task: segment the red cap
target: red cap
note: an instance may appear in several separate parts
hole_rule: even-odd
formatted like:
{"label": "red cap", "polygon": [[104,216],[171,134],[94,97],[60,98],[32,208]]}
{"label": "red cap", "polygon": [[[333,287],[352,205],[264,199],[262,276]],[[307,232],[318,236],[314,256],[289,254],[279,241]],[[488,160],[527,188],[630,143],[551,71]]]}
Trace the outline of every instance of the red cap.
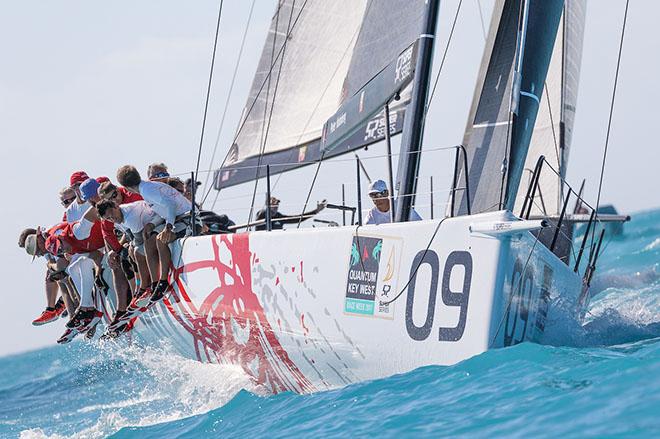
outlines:
{"label": "red cap", "polygon": [[97,177],[95,180],[100,184],[104,183],[105,182],[109,182],[110,180],[109,178],[105,176],[100,176],[102,177]]}
{"label": "red cap", "polygon": [[70,181],[70,185],[73,186],[73,185],[81,183],[88,179],[89,179],[89,177],[85,171],[77,171],[72,174],[71,173]]}
{"label": "red cap", "polygon": [[58,236],[54,235],[50,235],[46,240],[45,243],[45,247],[47,251],[51,254],[55,256],[58,256],[61,244]]}

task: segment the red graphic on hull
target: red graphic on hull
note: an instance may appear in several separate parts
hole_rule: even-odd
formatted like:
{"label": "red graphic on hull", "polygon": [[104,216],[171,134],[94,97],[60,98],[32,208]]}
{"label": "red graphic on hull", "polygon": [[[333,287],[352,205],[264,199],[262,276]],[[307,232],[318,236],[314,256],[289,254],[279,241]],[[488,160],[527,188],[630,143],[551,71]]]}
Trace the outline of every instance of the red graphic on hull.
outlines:
{"label": "red graphic on hull", "polygon": [[[198,360],[228,364],[239,364],[257,383],[265,385],[275,392],[290,390],[298,392],[310,392],[316,389],[293,362],[277,338],[266,317],[264,310],[252,288],[252,268],[248,234],[216,235],[211,238],[214,259],[187,263],[173,270],[173,278],[176,288],[169,300],[165,299],[165,305],[176,321],[192,335]],[[197,309],[190,299],[182,276],[196,271],[212,269],[217,273],[217,284]],[[221,262],[220,251],[225,245],[231,256],[228,264]],[[228,277],[232,282],[225,282]]]}

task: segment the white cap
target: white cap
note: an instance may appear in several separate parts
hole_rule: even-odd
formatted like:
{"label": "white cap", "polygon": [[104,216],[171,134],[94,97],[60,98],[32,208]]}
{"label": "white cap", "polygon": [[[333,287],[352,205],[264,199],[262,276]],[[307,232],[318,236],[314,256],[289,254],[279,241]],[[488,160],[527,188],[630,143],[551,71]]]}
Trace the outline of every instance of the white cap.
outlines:
{"label": "white cap", "polygon": [[387,191],[387,187],[386,183],[382,180],[379,179],[374,181],[370,184],[368,194],[380,193],[386,191]]}
{"label": "white cap", "polygon": [[31,234],[26,237],[25,244],[25,249],[28,254],[32,256],[36,256],[37,250],[37,234]]}

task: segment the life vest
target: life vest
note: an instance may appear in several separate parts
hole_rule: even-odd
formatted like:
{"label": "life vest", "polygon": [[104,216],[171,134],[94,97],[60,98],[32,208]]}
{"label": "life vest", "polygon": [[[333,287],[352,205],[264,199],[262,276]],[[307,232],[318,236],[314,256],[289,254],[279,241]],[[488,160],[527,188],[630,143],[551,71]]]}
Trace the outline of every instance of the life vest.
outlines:
{"label": "life vest", "polygon": [[104,247],[105,243],[102,231],[101,222],[97,220],[92,227],[89,237],[83,240],[78,240],[75,236],[73,229],[74,223],[70,223],[64,222],[52,227],[46,231],[47,239],[46,237],[45,245],[48,252],[56,256],[61,256],[61,246],[60,241],[66,241],[72,248],[70,254],[88,253]]}

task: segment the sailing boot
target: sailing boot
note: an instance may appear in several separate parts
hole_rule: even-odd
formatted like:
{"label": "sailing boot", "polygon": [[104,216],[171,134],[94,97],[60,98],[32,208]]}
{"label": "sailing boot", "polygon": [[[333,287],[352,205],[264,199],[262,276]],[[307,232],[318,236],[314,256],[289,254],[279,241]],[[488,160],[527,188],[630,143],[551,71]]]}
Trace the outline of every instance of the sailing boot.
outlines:
{"label": "sailing boot", "polygon": [[134,293],[133,298],[128,308],[129,311],[133,311],[141,309],[146,307],[149,303],[152,293],[152,289],[149,287],[145,289],[141,288],[138,291]]}
{"label": "sailing boot", "polygon": [[165,280],[161,280],[157,282],[157,283],[150,298],[149,306],[160,301],[164,298],[170,287],[170,284]]}
{"label": "sailing boot", "polygon": [[101,337],[101,340],[113,339],[119,337],[122,333],[127,332],[132,325],[130,325],[130,317],[126,317],[130,314],[126,311],[117,311],[113,320],[108,327],[104,333]]}
{"label": "sailing boot", "polygon": [[61,296],[56,303],[55,306],[55,310],[59,318],[69,314],[66,311],[66,306]]}
{"label": "sailing boot", "polygon": [[50,323],[58,319],[59,315],[56,308],[47,307],[41,314],[41,315],[32,321],[32,325],[37,326],[46,325],[44,324]]}

